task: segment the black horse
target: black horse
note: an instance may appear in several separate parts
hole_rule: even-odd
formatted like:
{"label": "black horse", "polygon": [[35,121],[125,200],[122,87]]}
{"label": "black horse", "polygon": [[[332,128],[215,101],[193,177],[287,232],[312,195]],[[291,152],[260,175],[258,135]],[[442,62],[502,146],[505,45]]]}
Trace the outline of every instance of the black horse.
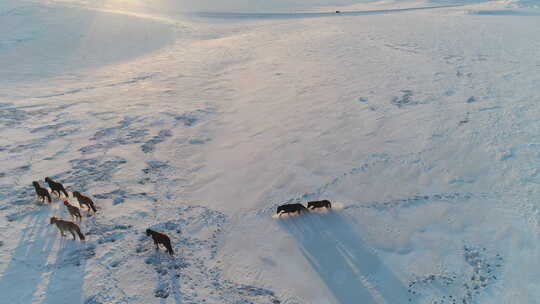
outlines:
{"label": "black horse", "polygon": [[322,208],[324,207],[328,209],[331,209],[331,202],[327,200],[324,200],[320,201],[314,201],[308,202],[308,209]]}
{"label": "black horse", "polygon": [[170,238],[166,235],[162,233],[148,229],[146,231],[147,236],[151,236],[156,246],[156,250],[160,249],[159,248],[159,243],[163,244],[167,250],[167,251],[171,256],[175,254],[172,248]]}
{"label": "black horse", "polygon": [[306,207],[299,203],[294,203],[296,204],[283,204],[285,205],[278,206],[276,214],[280,215],[283,213],[289,213],[298,212],[299,214],[308,210]]}
{"label": "black horse", "polygon": [[33,181],[33,183],[32,183],[35,189],[37,196],[44,202],[46,198],[50,204],[51,202],[51,197],[47,189],[46,188],[42,188],[37,181]]}
{"label": "black horse", "polygon": [[49,177],[46,177],[45,180],[48,184],[51,189],[51,193],[53,193],[53,195],[56,191],[59,197],[61,196],[61,193],[64,193],[65,197],[69,197],[68,193],[67,192],[62,184],[54,181]]}

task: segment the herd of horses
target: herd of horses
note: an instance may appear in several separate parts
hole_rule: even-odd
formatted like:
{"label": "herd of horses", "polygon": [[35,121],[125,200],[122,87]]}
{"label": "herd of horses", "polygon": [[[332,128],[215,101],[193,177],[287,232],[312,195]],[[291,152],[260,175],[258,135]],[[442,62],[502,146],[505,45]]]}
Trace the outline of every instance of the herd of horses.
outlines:
{"label": "herd of horses", "polygon": [[[43,187],[36,181],[32,181],[36,194],[43,204],[46,202],[52,203],[51,194],[53,194],[60,198],[64,196],[69,199],[69,195],[65,188],[61,183],[54,181],[49,177],[45,177],[45,181],[49,186],[51,192],[49,193],[48,189]],[[78,235],[80,241],[84,241],[85,237],[80,228],[75,222],[61,219],[54,216],[50,218],[50,224],[55,224],[63,237],[68,232],[72,234],[74,241]],[[162,244],[166,248],[168,253],[172,256],[174,252],[172,248],[170,238],[164,234],[147,228],[146,232],[147,236],[151,236],[157,249],[159,249],[159,244]],[[77,191],[73,191],[73,195],[77,200],[80,207],[85,206],[87,207],[89,216],[92,210],[94,214],[98,211],[93,201],[90,197],[84,195]],[[80,210],[80,208],[70,204],[67,200],[63,202],[73,219],[82,222],[82,216]]]}
{"label": "herd of horses", "polygon": [[[40,186],[39,182],[35,181],[32,183],[39,199],[44,202],[52,203],[51,194],[55,194],[59,199],[63,195],[69,199],[69,194],[61,183],[54,181],[50,178],[46,176],[45,181],[49,186],[51,193],[47,189]],[[277,215],[280,216],[283,214],[296,213],[300,214],[318,208],[332,209],[331,202],[327,200],[313,201],[308,202],[307,207],[299,203],[287,204],[281,205],[277,207]],[[55,217],[50,217],[50,224],[55,224],[59,230],[62,236],[65,236],[65,232],[71,233],[75,241],[77,234],[80,240],[86,240],[79,227],[75,222],[60,219]],[[170,239],[166,234],[149,229],[146,232],[147,236],[151,236],[158,251],[159,247],[159,243],[163,245],[171,256],[174,255]],[[73,195],[79,203],[80,207],[87,206],[89,216],[91,211],[97,212],[94,202],[90,197],[84,195],[77,191],[73,191]],[[66,200],[63,202],[73,219],[82,222],[82,216],[79,208],[71,204]]]}
{"label": "herd of horses", "polygon": [[[43,203],[47,202],[52,203],[51,193],[53,194],[60,198],[62,195],[69,199],[69,195],[62,183],[57,182],[46,176],[45,180],[52,192],[49,193],[48,189],[43,187],[36,181],[32,182],[36,193],[38,197]],[[67,231],[72,234],[74,241],[77,235],[80,240],[85,240],[85,237],[76,223],[54,217],[50,217],[50,224],[55,224],[63,237]],[[89,213],[91,209],[94,213],[98,212],[92,199],[84,195],[77,191],[73,191],[73,195],[77,200],[80,206],[86,206]],[[78,219],[82,223],[82,216],[79,208],[71,204],[66,200],[64,200],[64,204],[74,220]]]}

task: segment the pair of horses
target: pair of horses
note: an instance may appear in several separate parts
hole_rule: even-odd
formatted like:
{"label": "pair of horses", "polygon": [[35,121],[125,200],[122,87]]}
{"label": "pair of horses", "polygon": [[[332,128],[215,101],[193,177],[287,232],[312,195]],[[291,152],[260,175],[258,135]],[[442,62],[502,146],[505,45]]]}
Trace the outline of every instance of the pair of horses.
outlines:
{"label": "pair of horses", "polygon": [[[45,177],[45,182],[48,183],[48,184],[51,189],[51,193],[55,194],[56,191],[57,196],[60,197],[62,193],[66,196],[64,197],[69,197],[68,192],[67,192],[62,184],[54,181],[49,177]],[[35,189],[37,195],[44,203],[46,199],[51,204],[52,200],[48,190],[45,188],[41,187],[39,183],[37,181],[33,181],[33,185]]]}
{"label": "pair of horses", "polygon": [[[85,237],[82,233],[80,228],[76,223],[60,219],[56,217],[50,217],[50,224],[55,224],[63,237],[67,231],[72,234],[74,240],[76,239],[76,235],[78,235],[80,240],[85,240]],[[168,253],[172,256],[174,254],[169,237],[162,233],[148,229],[146,231],[147,236],[151,236],[157,249],[159,248],[159,243],[166,247]],[[45,180],[48,184],[51,190],[51,193],[56,194],[59,198],[63,193],[67,199],[69,196],[65,188],[61,183],[53,181],[50,177],[46,177]],[[92,210],[95,214],[97,212],[93,200],[77,191],[73,191],[73,195],[77,198],[80,206],[86,205],[88,211]],[[52,201],[49,191],[45,188],[41,187],[37,180],[32,183],[38,196],[44,203],[46,199],[50,204]],[[72,205],[66,200],[64,200],[64,204],[73,218],[81,220],[82,218],[78,207]]]}
{"label": "pair of horses", "polygon": [[318,208],[322,208],[331,209],[331,202],[327,200],[322,200],[320,201],[312,201],[308,202],[307,208],[303,205],[299,203],[290,204],[286,204],[278,206],[276,214],[279,216],[282,214],[289,213],[296,213],[300,214],[307,211]]}

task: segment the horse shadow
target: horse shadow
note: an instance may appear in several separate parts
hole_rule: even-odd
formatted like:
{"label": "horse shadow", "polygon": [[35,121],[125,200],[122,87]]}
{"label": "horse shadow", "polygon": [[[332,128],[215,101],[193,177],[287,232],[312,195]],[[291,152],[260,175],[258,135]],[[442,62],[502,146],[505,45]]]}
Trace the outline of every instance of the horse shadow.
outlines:
{"label": "horse shadow", "polygon": [[[177,259],[176,257],[171,257],[167,254],[159,251],[155,251],[153,258],[155,262],[154,266],[156,271],[157,283],[155,290],[155,296],[159,298],[160,303],[167,303],[166,299],[172,295],[175,304],[182,304],[182,298],[180,280],[181,275],[178,272],[178,267],[176,267]],[[167,296],[158,296],[158,293],[162,295],[166,292]]]}
{"label": "horse shadow", "polygon": [[48,258],[52,251],[58,233],[49,228],[49,216],[51,213],[51,208],[43,208],[34,212],[28,219],[28,221],[22,231],[17,247],[13,250],[10,261],[0,280],[0,290],[2,290],[2,302],[9,303],[32,302],[32,299],[36,293],[42,280],[42,276],[47,270],[46,266]]}
{"label": "horse shadow", "polygon": [[84,294],[84,278],[87,261],[94,253],[95,245],[91,243],[81,242],[78,240],[72,240],[71,236],[68,232],[68,236],[60,239],[60,248],[57,254],[55,262],[50,266],[52,270],[47,285],[46,292],[46,296],[43,303],[57,304],[66,303],[82,303]]}
{"label": "horse shadow", "polygon": [[182,303],[181,298],[181,294],[180,283],[179,281],[180,277],[175,274],[171,274],[171,287],[173,294],[174,299],[176,304],[180,304]]}
{"label": "horse shadow", "polygon": [[311,266],[318,274],[322,280],[340,304],[361,303],[407,303],[408,295],[406,286],[373,250],[364,245],[363,240],[358,236],[349,220],[335,211],[329,211],[324,213],[311,213],[298,216],[278,219],[279,225],[297,240],[302,253]]}

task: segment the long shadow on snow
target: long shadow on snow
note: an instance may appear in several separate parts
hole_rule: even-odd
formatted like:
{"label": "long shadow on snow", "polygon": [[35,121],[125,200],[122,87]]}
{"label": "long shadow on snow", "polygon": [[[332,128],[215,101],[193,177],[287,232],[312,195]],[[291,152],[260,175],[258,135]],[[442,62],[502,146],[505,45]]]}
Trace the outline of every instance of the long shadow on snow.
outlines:
{"label": "long shadow on snow", "polygon": [[180,277],[175,274],[177,273],[173,273],[172,275],[171,273],[171,287],[174,299],[176,304],[180,304],[182,303],[181,296],[180,282],[179,281]]}
{"label": "long shadow on snow", "polygon": [[296,238],[305,257],[336,298],[340,304],[361,303],[367,304],[380,302],[375,299],[383,298],[386,303],[398,304],[407,302],[408,296],[404,285],[374,252],[365,246],[362,241],[346,218],[333,211],[322,214],[312,213],[294,217],[282,218],[278,220],[280,226]]}
{"label": "long shadow on snow", "polygon": [[78,240],[72,240],[71,234],[67,233],[65,238],[61,238],[61,244],[49,279],[46,291],[46,297],[43,303],[58,304],[64,303],[68,304],[73,303],[83,303],[84,279],[88,248],[92,250],[92,244],[87,244]]}
{"label": "long shadow on snow", "polygon": [[177,275],[177,270],[174,266],[175,261],[177,257],[169,257],[166,253],[155,250],[152,258],[154,261],[156,270],[157,281],[157,285],[154,291],[155,295],[157,290],[159,290],[158,294],[166,294],[166,296],[161,296],[159,301],[163,304],[168,302],[165,300],[172,295],[175,304],[181,304],[182,302],[181,289],[179,280],[181,276]]}
{"label": "long shadow on snow", "polygon": [[0,288],[3,292],[2,296],[2,303],[23,303],[30,302],[40,283],[42,274],[46,271],[45,265],[50,254],[55,240],[57,236],[57,232],[49,229],[49,216],[51,212],[51,208],[45,207],[36,212],[31,216],[22,232],[17,248],[14,249],[10,262],[0,279]]}
{"label": "long shadow on snow", "polygon": [[526,10],[473,10],[468,12],[470,14],[480,15],[495,16],[540,16],[540,11],[534,10],[536,11]]}

